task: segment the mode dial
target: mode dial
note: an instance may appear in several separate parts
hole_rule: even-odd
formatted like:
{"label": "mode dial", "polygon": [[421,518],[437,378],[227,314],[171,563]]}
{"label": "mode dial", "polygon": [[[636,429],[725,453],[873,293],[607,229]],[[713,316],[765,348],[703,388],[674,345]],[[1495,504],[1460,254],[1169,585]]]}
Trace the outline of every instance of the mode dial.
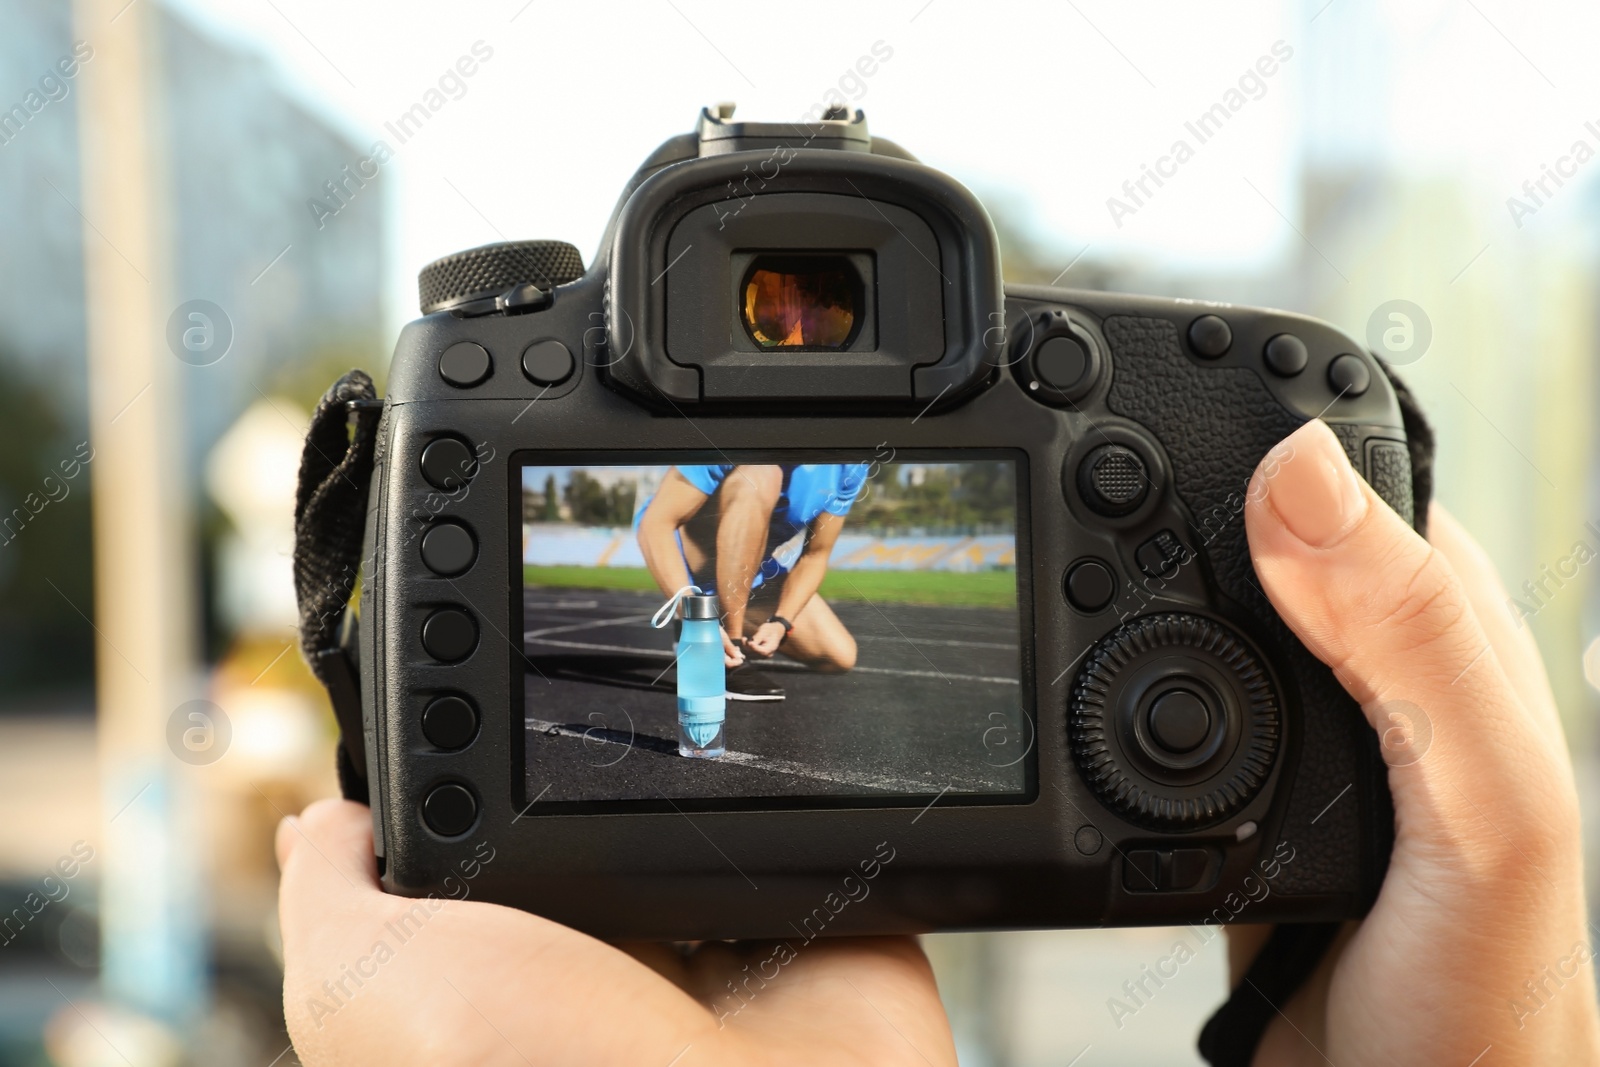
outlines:
{"label": "mode dial", "polygon": [[421,312],[427,314],[475,301],[498,296],[523,285],[531,285],[546,291],[575,280],[585,272],[579,249],[567,242],[551,240],[531,240],[489,244],[440,258],[424,267],[419,273],[418,283]]}

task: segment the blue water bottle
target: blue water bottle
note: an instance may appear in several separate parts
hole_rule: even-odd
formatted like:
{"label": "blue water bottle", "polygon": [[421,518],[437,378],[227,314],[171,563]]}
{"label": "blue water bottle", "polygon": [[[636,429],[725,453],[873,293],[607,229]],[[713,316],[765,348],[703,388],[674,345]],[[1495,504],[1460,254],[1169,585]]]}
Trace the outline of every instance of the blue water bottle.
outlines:
{"label": "blue water bottle", "polygon": [[[698,587],[688,587],[674,596],[681,628],[676,650],[679,751],[681,756],[691,758],[717,758],[725,753],[726,670],[721,636],[720,607],[717,596],[701,594]],[[657,626],[664,626],[673,606],[670,600],[657,615]]]}

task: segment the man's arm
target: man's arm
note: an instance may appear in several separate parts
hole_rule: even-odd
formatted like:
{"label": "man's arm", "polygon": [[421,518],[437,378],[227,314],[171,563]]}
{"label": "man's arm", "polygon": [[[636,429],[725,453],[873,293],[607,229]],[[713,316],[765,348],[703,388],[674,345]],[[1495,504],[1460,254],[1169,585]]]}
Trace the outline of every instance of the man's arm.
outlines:
{"label": "man's arm", "polygon": [[[845,523],[845,517],[826,511],[813,520],[809,537],[803,550],[784,583],[775,614],[786,619],[792,624],[815,595],[827,573],[830,557]],[[784,636],[782,625],[775,623],[764,623],[749,642],[751,649],[766,657],[775,653]]]}
{"label": "man's arm", "polygon": [[676,532],[704,506],[709,497],[689,482],[676,468],[671,468],[641,517],[637,534],[639,546],[647,567],[663,593],[670,595],[694,581],[684,560]]}
{"label": "man's arm", "polygon": [[831,555],[845,522],[844,516],[825,512],[813,520],[811,532],[800,558],[791,570],[780,597],[777,614],[792,621],[805,607],[816,593],[826,575]]}

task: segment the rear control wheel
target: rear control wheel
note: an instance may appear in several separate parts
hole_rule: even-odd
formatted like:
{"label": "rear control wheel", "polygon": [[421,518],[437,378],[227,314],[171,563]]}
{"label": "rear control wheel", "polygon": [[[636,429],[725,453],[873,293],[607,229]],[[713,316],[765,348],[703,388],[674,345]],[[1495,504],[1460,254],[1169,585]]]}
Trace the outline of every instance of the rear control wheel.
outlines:
{"label": "rear control wheel", "polygon": [[1075,684],[1069,715],[1070,744],[1074,759],[1086,782],[1104,804],[1134,824],[1161,831],[1195,830],[1223,821],[1255,798],[1269,775],[1281,744],[1281,705],[1267,670],[1242,638],[1223,625],[1201,616],[1168,613],[1138,619],[1113,632],[1095,645]]}

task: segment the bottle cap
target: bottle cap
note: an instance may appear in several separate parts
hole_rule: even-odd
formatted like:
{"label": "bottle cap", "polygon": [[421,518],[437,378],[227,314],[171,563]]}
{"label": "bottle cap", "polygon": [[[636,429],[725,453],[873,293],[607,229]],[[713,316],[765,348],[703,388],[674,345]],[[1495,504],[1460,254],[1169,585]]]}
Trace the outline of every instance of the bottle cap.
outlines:
{"label": "bottle cap", "polygon": [[719,599],[714,595],[688,595],[681,598],[680,617],[687,620],[719,619],[721,615]]}
{"label": "bottle cap", "polygon": [[652,628],[664,628],[673,617],[690,620],[720,619],[720,603],[714,594],[704,594],[696,585],[686,585],[673,594],[655,613],[651,619]]}

